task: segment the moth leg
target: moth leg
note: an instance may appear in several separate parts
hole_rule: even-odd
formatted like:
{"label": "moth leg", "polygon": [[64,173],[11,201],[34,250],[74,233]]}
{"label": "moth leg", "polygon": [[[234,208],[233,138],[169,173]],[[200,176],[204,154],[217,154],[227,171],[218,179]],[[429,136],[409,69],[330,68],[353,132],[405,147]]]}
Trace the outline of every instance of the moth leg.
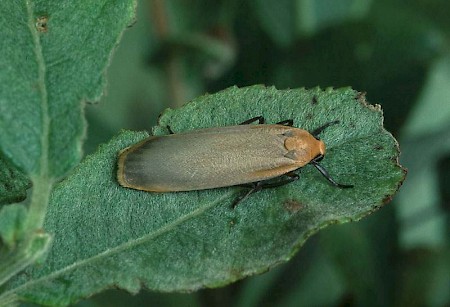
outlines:
{"label": "moth leg", "polygon": [[283,175],[287,177],[288,178],[284,178],[278,181],[277,181],[274,182],[270,180],[260,181],[262,188],[260,189],[273,188],[281,186],[282,186],[297,180],[299,179],[299,175],[296,173],[292,171],[285,174]]}
{"label": "moth leg", "polygon": [[168,124],[166,127],[170,135],[171,134],[175,134],[172,130]]}
{"label": "moth leg", "polygon": [[252,194],[257,192],[263,189],[270,188],[278,187],[290,183],[299,179],[299,175],[293,172],[289,172],[284,175],[288,177],[281,180],[273,182],[272,180],[268,180],[260,181],[252,183],[239,185],[237,186],[248,188],[250,189],[248,191],[237,198],[235,200],[232,204],[232,208],[234,209],[239,203],[243,201],[247,198]]}
{"label": "moth leg", "polygon": [[243,122],[238,125],[245,125],[250,124],[254,122],[258,121],[258,124],[264,124],[265,122],[265,118],[262,116],[256,116],[258,117],[254,117]]}
{"label": "moth leg", "polygon": [[243,201],[250,196],[250,195],[259,191],[262,189],[261,184],[261,182],[256,182],[251,184],[254,185],[245,193],[236,198],[233,202],[231,206],[234,209],[239,203]]}
{"label": "moth leg", "polygon": [[344,189],[348,188],[352,188],[354,187],[353,185],[343,184],[337,183],[329,174],[325,168],[318,163],[318,160],[321,160],[319,159],[315,159],[310,162],[326,179],[333,185],[339,188],[344,188]]}
{"label": "moth leg", "polygon": [[275,124],[282,125],[283,125],[291,127],[293,126],[293,119],[287,119],[289,120],[284,120],[277,123]]}
{"label": "moth leg", "polygon": [[319,140],[319,134],[325,129],[330,126],[335,124],[339,124],[341,122],[338,120],[334,120],[336,121],[329,122],[323,125],[322,126],[315,129],[311,132],[309,133],[312,135],[317,139]]}

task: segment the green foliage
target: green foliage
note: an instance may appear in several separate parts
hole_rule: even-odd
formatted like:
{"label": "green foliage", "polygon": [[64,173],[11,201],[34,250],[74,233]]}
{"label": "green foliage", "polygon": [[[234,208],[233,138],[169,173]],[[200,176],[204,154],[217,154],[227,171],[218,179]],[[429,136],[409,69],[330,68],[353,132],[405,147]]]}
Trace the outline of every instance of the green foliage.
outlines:
{"label": "green foliage", "polygon": [[16,204],[8,206],[6,206],[0,210],[0,235],[1,241],[7,248],[11,249],[17,241],[21,239],[24,233],[25,228],[23,222],[26,216],[26,210],[24,206]]}
{"label": "green foliage", "polygon": [[[132,0],[117,1],[113,3],[62,3],[36,0],[32,1],[9,1],[1,3],[0,38],[1,42],[0,77],[0,205],[24,199],[31,182],[33,187],[28,202],[27,210],[22,204],[2,208],[0,215],[1,224],[0,285],[32,263],[40,259],[47,251],[51,238],[42,228],[51,189],[54,182],[62,177],[80,161],[82,141],[85,132],[84,101],[97,101],[103,92],[105,81],[105,70],[112,51],[125,27],[133,20],[135,4]],[[4,301],[11,302],[8,297]]]}
{"label": "green foliage", "polygon": [[21,201],[25,199],[26,195],[26,191],[31,185],[31,183],[27,177],[20,171],[5,159],[4,157],[0,156],[0,205]]}
{"label": "green foliage", "polygon": [[[205,92],[213,93],[233,85],[272,84],[279,88],[346,86],[366,91],[369,100],[381,104],[384,112],[384,126],[398,138],[402,148],[401,161],[409,170],[407,179],[390,205],[358,222],[326,228],[308,241],[291,261],[266,273],[223,288],[198,292],[185,296],[199,300],[196,306],[250,306],[271,305],[282,306],[315,305],[364,305],[381,302],[385,305],[399,305],[403,298],[423,295],[423,305],[448,305],[450,301],[449,279],[442,279],[441,273],[447,270],[442,261],[434,263],[424,261],[424,270],[415,271],[414,265],[404,267],[406,259],[415,259],[425,250],[450,263],[448,256],[450,216],[448,206],[449,183],[437,175],[447,172],[440,162],[449,160],[449,134],[448,71],[450,20],[448,16],[450,2],[444,0],[412,1],[391,0],[363,1],[312,1],[304,0],[278,1],[276,6],[270,1],[218,1],[196,0],[187,5],[181,1],[169,1],[162,12],[144,1],[138,16],[139,21],[127,35],[112,66],[111,85],[103,107],[87,109],[92,127],[89,143],[93,149],[100,139],[108,141],[115,132],[124,127],[135,130],[148,129],[165,107],[183,103]],[[235,49],[235,58],[218,79],[205,73],[211,62],[193,62],[184,49],[174,48],[146,67],[139,60],[142,54],[154,54],[160,43],[169,38],[174,46],[193,35],[211,37]],[[122,293],[123,299],[136,302],[145,298],[157,306],[162,299],[169,306],[172,295],[147,292],[134,297]],[[169,22],[164,34],[159,31],[155,15]],[[418,274],[407,287],[398,288],[400,282],[412,274]],[[120,296],[120,292],[110,291],[92,300],[102,303],[106,296]],[[207,40],[202,40],[205,45],[197,46],[197,58],[204,57],[202,50],[208,50]],[[429,265],[428,275],[420,277]],[[180,92],[183,99],[173,99]],[[144,22],[152,31],[145,31]],[[432,279],[440,282],[429,283]]]}
{"label": "green foliage", "polygon": [[328,128],[321,136],[328,145],[328,154],[322,163],[339,181],[354,183],[356,188],[344,190],[333,187],[312,167],[306,167],[302,172],[300,181],[286,186],[258,193],[232,210],[230,205],[241,190],[235,187],[182,193],[150,193],[123,188],[118,185],[115,175],[117,153],[122,149],[147,137],[146,133],[124,132],[90,156],[68,177],[54,188],[44,228],[54,235],[54,242],[43,267],[30,269],[10,282],[5,290],[14,293],[24,299],[48,305],[67,304],[113,285],[136,293],[142,285],[154,290],[165,291],[190,291],[205,287],[217,287],[256,273],[260,273],[281,262],[287,261],[309,236],[329,224],[357,220],[382,206],[396,191],[404,176],[404,171],[397,164],[398,149],[395,140],[382,128],[382,117],[379,108],[367,105],[359,93],[350,89],[277,90],[260,86],[239,89],[234,87],[212,95],[203,96],[179,109],[165,111],[154,134],[165,132],[167,124],[176,132],[199,128],[234,124],[262,113],[270,123],[291,117],[300,127],[310,130],[332,120],[339,119],[341,124]]}
{"label": "green foliage", "polygon": [[344,0],[338,1],[316,0],[298,0],[294,1],[288,0],[279,1],[263,0],[250,1],[262,29],[278,44],[284,47],[294,43],[298,37],[309,36],[316,33],[325,28],[350,20],[362,18],[367,12],[371,4],[372,0]]}
{"label": "green foliage", "polygon": [[[208,1],[141,1],[136,20],[124,36],[108,72],[108,85],[101,104],[84,108],[85,102],[96,100],[105,89],[104,74],[112,49],[126,24],[130,24],[135,3],[129,0],[74,3],[34,0],[30,1],[4,1],[0,7],[0,193],[0,305],[12,306],[21,299],[59,305],[102,291],[77,306],[119,306],[128,305],[187,306],[410,305],[445,306],[450,303],[449,244],[449,106],[448,101],[450,2],[443,0],[362,0],[304,0]],[[232,88],[213,96],[200,97],[182,109],[166,111],[153,133],[164,134],[168,123],[176,131],[235,123],[264,112],[270,123],[293,116],[297,125],[311,130],[338,110],[354,106],[356,111],[344,112],[342,125],[330,127],[322,135],[330,150],[322,163],[337,181],[357,184],[353,190],[334,189],[311,165],[301,169],[301,181],[255,194],[232,211],[228,206],[242,190],[231,188],[189,193],[152,195],[119,187],[115,179],[117,151],[147,137],[147,133],[119,132],[123,128],[138,130],[150,127],[164,108],[178,106],[206,92],[213,93],[233,85],[244,86],[253,84],[273,84],[278,88],[311,88],[315,89],[280,91],[264,87]],[[398,156],[391,136],[380,127],[380,112],[354,101],[355,92],[349,89],[319,91],[318,86],[348,87],[366,91],[370,101],[382,104],[385,127],[401,140],[402,162],[409,170],[408,179],[390,205],[356,223],[327,227],[306,241],[302,241],[325,224],[358,219],[388,200],[401,171],[390,158]],[[267,273],[246,278],[229,286],[182,294],[143,291],[133,297],[126,291],[102,290],[118,286],[135,293],[142,287],[196,286],[204,282],[213,287],[271,268]],[[292,98],[286,106],[305,105],[315,118],[302,118],[303,111],[272,108],[270,103]],[[95,153],[78,165],[85,132],[84,111],[89,123],[84,149]],[[334,99],[349,103],[324,113],[322,107],[333,104]],[[359,110],[371,121],[357,127]],[[315,95],[322,96],[315,108],[307,103]],[[373,130],[375,139],[356,138]],[[22,204],[10,204],[28,196]],[[225,105],[215,103],[220,98]]]}
{"label": "green foliage", "polygon": [[[2,95],[0,102],[0,145],[4,153],[19,167],[29,175],[33,175],[46,171],[50,177],[60,177],[80,161],[81,153],[81,145],[80,141],[84,134],[85,126],[83,115],[83,105],[80,101],[96,101],[102,93],[104,84],[104,68],[110,55],[111,48],[116,44],[119,34],[131,18],[130,1],[121,1],[109,4],[73,2],[63,5],[57,2],[40,1],[20,2],[8,1],[2,4],[3,17],[0,22],[2,47],[0,61],[0,65],[9,72],[0,75],[0,91]],[[45,18],[45,30],[40,29],[36,23]]]}

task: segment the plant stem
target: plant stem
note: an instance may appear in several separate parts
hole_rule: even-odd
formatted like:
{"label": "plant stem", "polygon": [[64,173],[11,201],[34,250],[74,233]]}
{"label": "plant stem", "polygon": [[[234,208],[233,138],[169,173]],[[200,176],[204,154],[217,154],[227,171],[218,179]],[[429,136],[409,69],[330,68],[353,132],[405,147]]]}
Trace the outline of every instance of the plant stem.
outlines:
{"label": "plant stem", "polygon": [[[10,278],[17,274],[32,263],[46,251],[49,245],[50,237],[46,236],[41,230],[44,220],[49,200],[50,192],[52,188],[52,182],[47,178],[39,178],[32,179],[33,183],[33,189],[31,197],[30,205],[25,226],[27,232],[24,237],[19,243],[15,252],[10,254],[2,263],[0,267],[0,286],[7,282]],[[40,242],[41,239],[45,240]]]}

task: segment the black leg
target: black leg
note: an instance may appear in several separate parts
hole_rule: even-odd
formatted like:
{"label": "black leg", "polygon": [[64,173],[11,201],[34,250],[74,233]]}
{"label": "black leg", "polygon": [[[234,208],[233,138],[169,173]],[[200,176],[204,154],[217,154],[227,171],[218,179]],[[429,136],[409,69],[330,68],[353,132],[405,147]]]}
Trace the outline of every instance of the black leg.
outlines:
{"label": "black leg", "polygon": [[166,127],[169,132],[169,134],[174,134],[174,133],[170,127],[170,126],[167,125]]}
{"label": "black leg", "polygon": [[288,126],[292,127],[293,125],[293,121],[292,119],[288,119],[288,120],[281,121],[277,123],[276,124]]}
{"label": "black leg", "polygon": [[338,120],[336,120],[325,124],[322,126],[318,128],[317,128],[311,132],[311,136],[312,135],[317,139],[319,139],[319,135],[323,130],[332,125],[340,123],[340,121]]}
{"label": "black leg", "polygon": [[290,173],[285,173],[287,174],[283,175],[288,177],[274,182],[270,180],[260,181],[261,185],[261,189],[272,188],[282,186],[297,180],[299,179],[299,175],[293,172],[288,172]]}
{"label": "black leg", "polygon": [[258,124],[264,124],[265,122],[265,118],[262,116],[259,116],[252,118],[241,123],[239,124],[241,125],[245,125],[250,124],[254,122],[258,121]]}
{"label": "black leg", "polygon": [[349,185],[343,184],[338,183],[331,178],[329,174],[316,160],[313,160],[310,162],[331,184],[337,187],[342,188],[353,188],[353,185]]}
{"label": "black leg", "polygon": [[[241,123],[239,124],[242,125],[250,124],[257,121],[258,121],[258,124],[264,124],[265,122],[265,118],[262,116],[258,116],[253,118],[252,118]],[[293,121],[292,119],[288,119],[288,120],[281,121],[275,124],[290,126],[293,126]]]}
{"label": "black leg", "polygon": [[261,190],[262,189],[260,183],[261,182],[255,182],[254,184],[253,182],[253,187],[248,190],[245,194],[243,194],[235,199],[231,206],[232,206],[233,209],[241,202],[247,198],[252,194]]}
{"label": "black leg", "polygon": [[248,188],[250,189],[244,194],[240,196],[232,203],[232,207],[233,209],[241,202],[247,198],[252,194],[257,192],[263,189],[269,188],[273,188],[285,185],[299,179],[299,175],[293,172],[290,172],[285,174],[288,178],[283,179],[278,181],[266,180],[247,184],[239,185],[237,186]]}

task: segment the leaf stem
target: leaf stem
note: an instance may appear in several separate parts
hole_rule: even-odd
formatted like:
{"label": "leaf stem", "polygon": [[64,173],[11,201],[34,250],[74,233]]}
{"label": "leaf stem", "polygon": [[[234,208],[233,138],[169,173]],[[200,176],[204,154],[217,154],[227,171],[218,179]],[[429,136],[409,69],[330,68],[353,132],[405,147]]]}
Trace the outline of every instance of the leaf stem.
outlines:
{"label": "leaf stem", "polygon": [[27,217],[25,228],[27,232],[26,236],[18,245],[15,253],[12,254],[3,261],[0,267],[0,285],[4,284],[12,277],[34,262],[38,258],[47,250],[50,241],[50,237],[45,235],[41,230],[44,221],[47,205],[49,201],[50,192],[52,188],[51,182],[47,179],[35,179],[32,193],[29,211]]}

